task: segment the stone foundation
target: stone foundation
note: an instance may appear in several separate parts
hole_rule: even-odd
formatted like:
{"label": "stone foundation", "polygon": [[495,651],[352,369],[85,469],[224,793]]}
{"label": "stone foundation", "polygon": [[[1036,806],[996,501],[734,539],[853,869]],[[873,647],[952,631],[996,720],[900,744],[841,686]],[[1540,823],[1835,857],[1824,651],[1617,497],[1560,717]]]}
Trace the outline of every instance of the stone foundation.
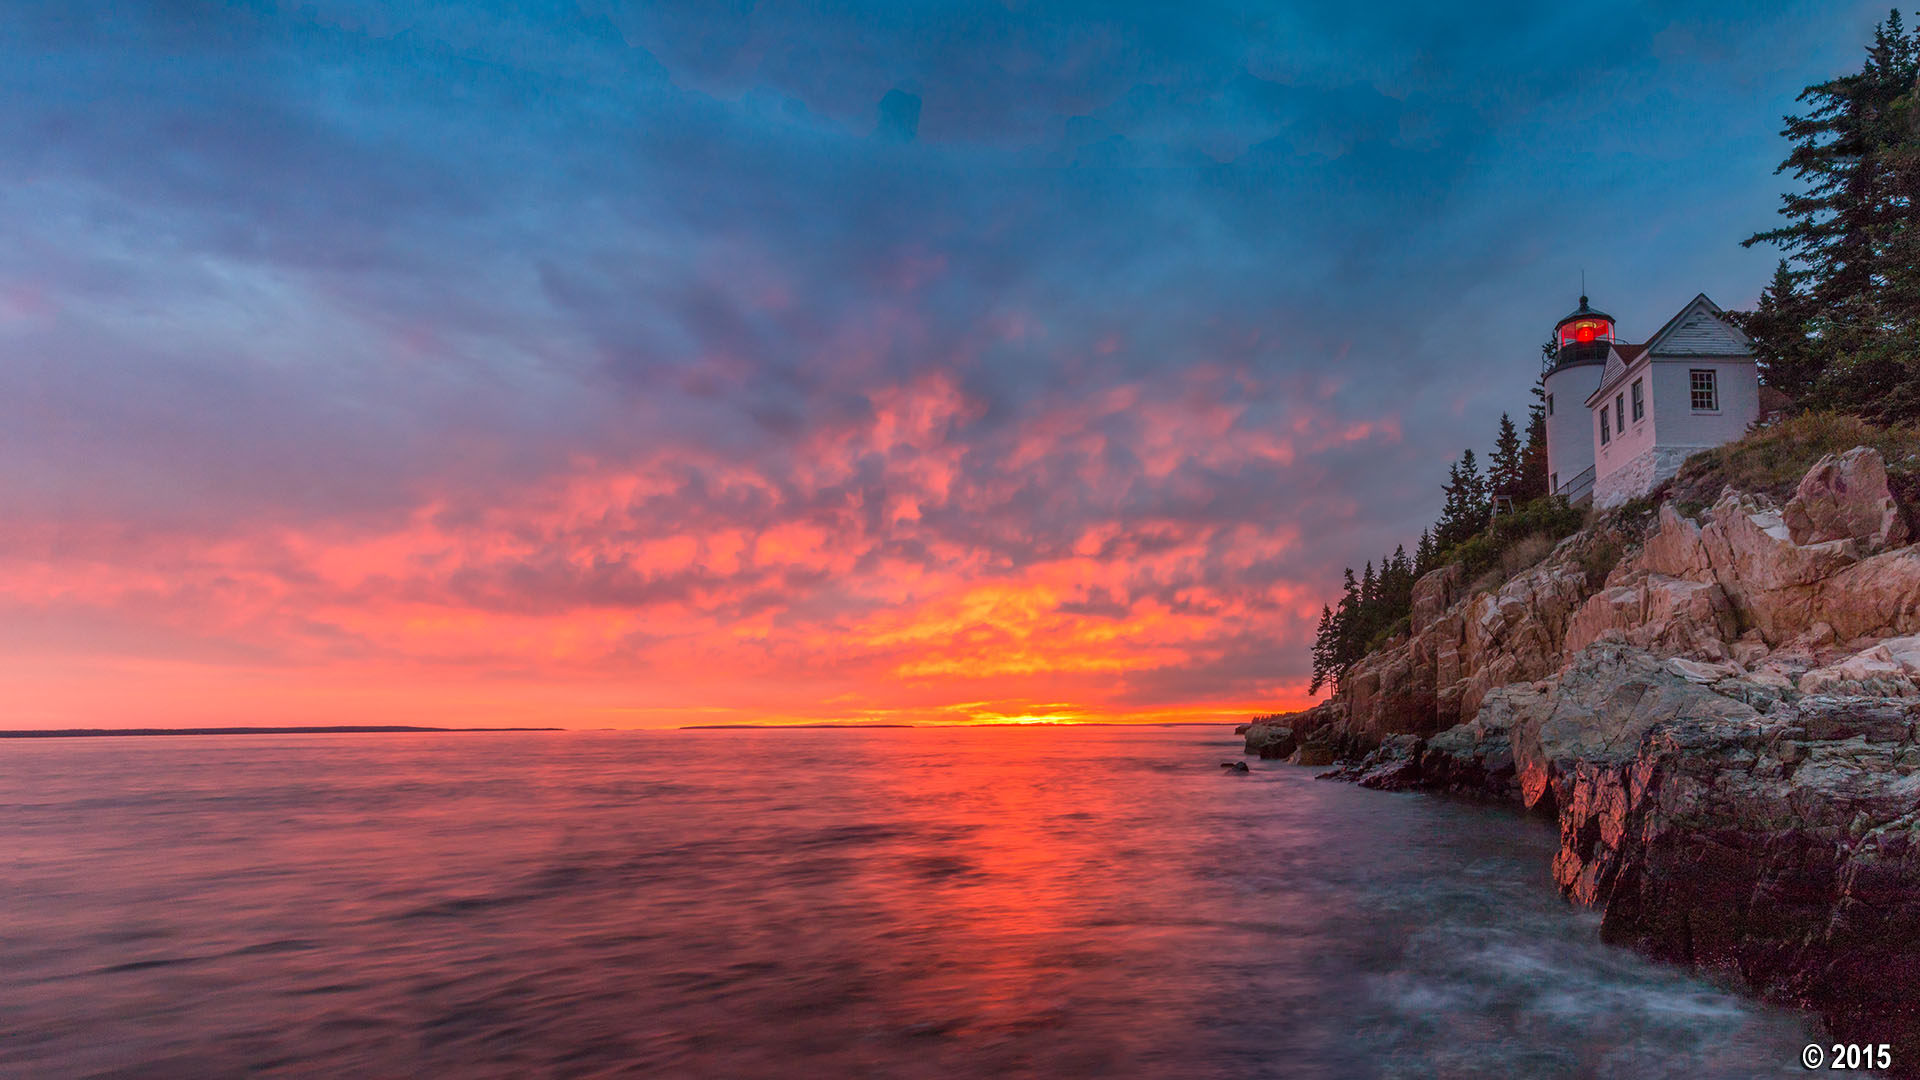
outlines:
{"label": "stone foundation", "polygon": [[1617,469],[1597,479],[1593,490],[1594,507],[1601,510],[1609,509],[1646,494],[1656,485],[1676,475],[1686,458],[1705,448],[1701,447],[1664,447],[1656,446],[1636,456]]}

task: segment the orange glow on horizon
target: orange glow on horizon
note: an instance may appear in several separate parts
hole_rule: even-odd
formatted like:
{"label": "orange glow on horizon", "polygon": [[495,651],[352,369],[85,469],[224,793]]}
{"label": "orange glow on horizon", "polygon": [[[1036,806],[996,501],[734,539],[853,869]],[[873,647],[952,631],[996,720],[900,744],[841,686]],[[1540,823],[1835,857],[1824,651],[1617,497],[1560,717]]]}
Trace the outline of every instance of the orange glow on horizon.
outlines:
{"label": "orange glow on horizon", "polygon": [[[0,521],[0,696],[10,703],[1,724],[12,728],[373,723],[647,728],[709,723],[1048,723],[1226,721],[1309,704],[1298,659],[1320,608],[1317,587],[1271,576],[1299,548],[1301,530],[1281,513],[1258,525],[1235,513],[1148,516],[1119,509],[1083,515],[1063,539],[1044,536],[1001,508],[1033,497],[1029,471],[1052,467],[1083,487],[1042,497],[1098,500],[1190,470],[1292,467],[1321,448],[1400,436],[1395,419],[1323,425],[1306,412],[1282,429],[1241,430],[1239,409],[1213,401],[1203,371],[1187,400],[1126,387],[1056,407],[1022,430],[1007,459],[985,470],[950,432],[982,410],[943,375],[873,394],[871,416],[810,432],[780,468],[683,447],[574,463],[565,474],[475,497],[436,492],[408,513],[380,521],[234,522],[216,531],[130,527],[114,520]],[[1098,429],[1126,424],[1136,472],[1122,474]],[[700,477],[699,498],[686,496],[686,477]]]}

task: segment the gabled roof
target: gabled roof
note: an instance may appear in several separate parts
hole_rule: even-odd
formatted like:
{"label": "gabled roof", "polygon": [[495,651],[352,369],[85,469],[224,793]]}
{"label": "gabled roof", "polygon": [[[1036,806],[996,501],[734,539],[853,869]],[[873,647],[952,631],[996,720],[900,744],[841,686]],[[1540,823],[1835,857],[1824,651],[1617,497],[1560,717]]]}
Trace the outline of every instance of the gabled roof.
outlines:
{"label": "gabled roof", "polygon": [[1629,373],[1657,359],[1698,357],[1735,358],[1752,356],[1751,341],[1744,332],[1727,317],[1723,310],[1703,293],[1698,294],[1645,343],[1639,345],[1615,344],[1599,385],[1584,403],[1590,408],[1611,394]]}
{"label": "gabled roof", "polygon": [[1729,320],[1722,309],[1703,293],[1697,295],[1645,343],[1647,350],[1657,356],[1751,356],[1751,341],[1743,331]]}
{"label": "gabled roof", "polygon": [[1610,387],[1621,379],[1629,365],[1621,355],[1617,345],[1609,354],[1601,379],[1595,391],[1585,402],[1589,406]]}

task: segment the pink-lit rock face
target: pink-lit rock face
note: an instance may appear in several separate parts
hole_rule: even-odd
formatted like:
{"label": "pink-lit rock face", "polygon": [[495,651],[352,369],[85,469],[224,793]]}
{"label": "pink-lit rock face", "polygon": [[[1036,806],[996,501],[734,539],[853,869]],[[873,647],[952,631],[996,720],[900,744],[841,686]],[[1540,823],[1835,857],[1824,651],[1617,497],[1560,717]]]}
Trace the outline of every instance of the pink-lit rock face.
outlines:
{"label": "pink-lit rock face", "polygon": [[1446,598],[1420,606],[1408,637],[1357,664],[1331,703],[1281,721],[1296,729],[1324,718],[1319,737],[1354,754],[1337,774],[1377,788],[1450,790],[1503,797],[1558,816],[1561,842],[1553,876],[1569,899],[1601,910],[1605,935],[1682,962],[1740,974],[1763,995],[1819,1009],[1838,1037],[1890,1043],[1899,1062],[1920,1054],[1911,927],[1920,886],[1914,814],[1920,742],[1920,545],[1904,545],[1906,524],[1875,453],[1862,448],[1813,465],[1783,512],[1771,499],[1727,490],[1700,523],[1667,504],[1643,527],[1630,527],[1603,584],[1574,572],[1618,519],[1600,519],[1496,590],[1456,596],[1447,573],[1429,574],[1415,594]]}
{"label": "pink-lit rock face", "polygon": [[1903,544],[1910,534],[1906,520],[1890,491],[1884,461],[1878,450],[1859,446],[1840,455],[1826,455],[1804,476],[1782,514],[1795,543],[1808,544],[1844,539],[1853,539],[1869,551]]}

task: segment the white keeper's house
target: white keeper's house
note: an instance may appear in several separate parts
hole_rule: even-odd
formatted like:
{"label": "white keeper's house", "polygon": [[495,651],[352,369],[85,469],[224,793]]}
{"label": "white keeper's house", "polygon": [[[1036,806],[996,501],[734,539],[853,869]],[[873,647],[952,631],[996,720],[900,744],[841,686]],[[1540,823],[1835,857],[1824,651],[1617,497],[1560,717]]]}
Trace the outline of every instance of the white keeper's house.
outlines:
{"label": "white keeper's house", "polygon": [[1576,502],[1590,498],[1597,508],[1609,508],[1644,494],[1676,473],[1687,455],[1738,439],[1760,417],[1758,373],[1748,337],[1703,293],[1692,300],[1642,345],[1618,340],[1613,317],[1591,308],[1585,295],[1576,310],[1556,323],[1557,348],[1543,373],[1550,489]]}

